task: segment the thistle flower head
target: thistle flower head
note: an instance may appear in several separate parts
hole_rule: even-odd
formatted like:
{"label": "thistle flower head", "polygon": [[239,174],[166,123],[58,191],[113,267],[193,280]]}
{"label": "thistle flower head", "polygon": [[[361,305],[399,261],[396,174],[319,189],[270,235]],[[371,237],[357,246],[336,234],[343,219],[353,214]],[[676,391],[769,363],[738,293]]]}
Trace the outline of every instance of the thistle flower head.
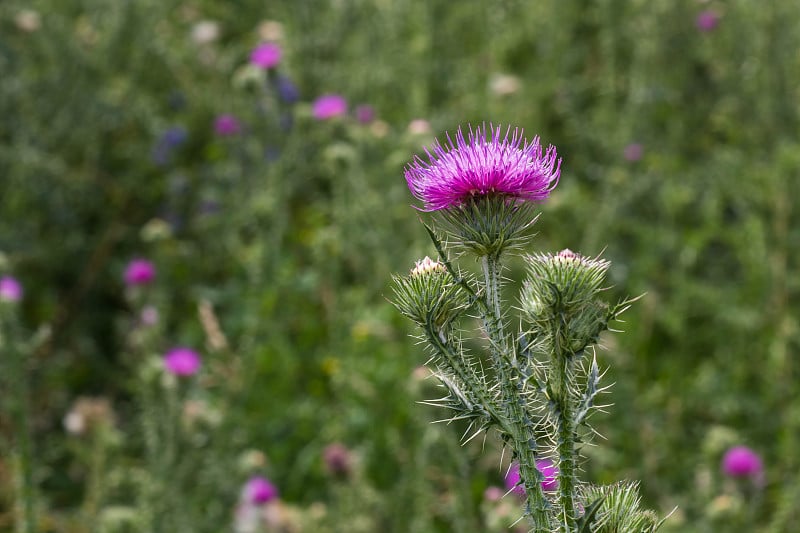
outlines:
{"label": "thistle flower head", "polygon": [[399,311],[410,318],[419,325],[424,326],[430,319],[436,327],[440,327],[455,318],[466,305],[467,301],[464,293],[443,264],[426,257],[416,262],[409,275],[404,277],[394,276],[395,305]]}
{"label": "thistle flower head", "polygon": [[320,120],[327,120],[346,114],[348,106],[347,102],[342,96],[335,94],[328,94],[319,97],[313,104],[312,109],[312,113],[315,119]]}
{"label": "thistle flower head", "polygon": [[418,157],[406,168],[405,177],[412,194],[424,203],[423,211],[435,211],[464,205],[470,200],[486,197],[499,196],[511,201],[544,201],[558,182],[561,161],[557,156],[555,147],[549,146],[543,156],[539,136],[529,142],[522,137],[522,130],[507,128],[504,134],[500,126],[477,126],[474,131],[471,126],[466,136],[460,127],[454,141],[447,134],[447,144],[443,146],[437,139],[432,152],[426,149],[427,162]]}
{"label": "thistle flower head", "polygon": [[262,43],[253,50],[252,51],[250,57],[250,62],[254,65],[263,69],[275,68],[281,62],[282,52],[281,47],[275,43]]}
{"label": "thistle flower head", "polygon": [[757,453],[751,449],[745,446],[737,446],[728,450],[725,454],[722,461],[722,469],[725,474],[732,477],[742,477],[757,478],[763,474],[763,464],[761,459]]}
{"label": "thistle flower head", "polygon": [[521,307],[531,322],[536,336],[560,347],[556,355],[581,355],[587,346],[597,342],[599,334],[607,328],[609,322],[622,312],[619,305],[610,310],[608,304],[598,297],[609,263],[598,258],[586,258],[568,249],[555,254],[541,254],[526,256],[530,274],[523,286],[521,294]]}
{"label": "thistle flower head", "polygon": [[223,137],[234,136],[240,133],[242,129],[241,124],[237,118],[234,115],[225,113],[227,114],[222,114],[217,117],[214,122],[214,130],[217,135]]}
{"label": "thistle flower head", "polygon": [[125,269],[124,278],[125,283],[130,286],[150,284],[156,278],[156,271],[155,266],[151,261],[144,259],[135,259],[130,261]]}
{"label": "thistle flower head", "polygon": [[167,372],[177,376],[189,376],[198,372],[201,365],[201,359],[199,354],[190,348],[182,347],[178,347],[172,349],[164,355],[164,366]]}
{"label": "thistle flower head", "polygon": [[243,494],[245,501],[251,504],[258,505],[264,504],[270,502],[278,497],[278,490],[275,485],[263,476],[252,476],[245,485],[243,490]]}
{"label": "thistle flower head", "polygon": [[551,306],[557,303],[568,308],[578,307],[587,301],[592,300],[600,289],[610,262],[597,258],[587,258],[568,249],[565,249],[555,254],[536,254],[526,256],[530,275],[523,288],[523,305],[529,312],[537,310],[541,306]]}

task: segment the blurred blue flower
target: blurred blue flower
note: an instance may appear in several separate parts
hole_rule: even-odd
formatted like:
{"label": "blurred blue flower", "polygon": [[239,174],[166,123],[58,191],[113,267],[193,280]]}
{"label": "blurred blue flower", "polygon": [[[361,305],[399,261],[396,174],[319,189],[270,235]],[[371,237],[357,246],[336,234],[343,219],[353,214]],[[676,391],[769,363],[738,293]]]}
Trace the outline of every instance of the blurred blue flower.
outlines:
{"label": "blurred blue flower", "polygon": [[291,104],[296,103],[300,97],[300,93],[297,87],[287,76],[279,75],[275,81],[277,91],[280,99],[286,103]]}

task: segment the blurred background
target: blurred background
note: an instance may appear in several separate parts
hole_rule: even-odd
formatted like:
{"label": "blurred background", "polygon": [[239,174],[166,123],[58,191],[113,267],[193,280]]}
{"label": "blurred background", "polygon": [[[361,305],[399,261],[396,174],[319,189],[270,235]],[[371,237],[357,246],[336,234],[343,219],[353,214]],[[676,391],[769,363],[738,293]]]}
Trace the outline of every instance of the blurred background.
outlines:
{"label": "blurred background", "polygon": [[[664,531],[787,532],[798,530],[800,411],[797,380],[800,219],[794,199],[800,197],[800,4],[795,0],[569,0],[452,2],[447,0],[185,0],[2,0],[0,11],[0,273],[19,281],[25,295],[6,310],[5,348],[13,345],[25,368],[3,371],[0,473],[0,531],[11,531],[16,515],[18,412],[28,414],[36,530],[51,532],[387,531],[416,533],[505,531],[522,513],[514,494],[497,499],[508,461],[494,435],[460,446],[462,426],[429,423],[448,414],[417,403],[441,394],[422,366],[426,361],[410,326],[388,302],[391,276],[433,251],[403,178],[403,166],[437,137],[469,123],[511,124],[556,146],[563,159],[561,183],[542,209],[533,250],[571,249],[611,260],[609,299],[646,294],[626,315],[623,333],[608,337],[599,355],[614,406],[593,421],[605,438],[586,450],[585,479],[605,484],[624,478],[640,480],[644,504],[670,517]],[[731,476],[720,464],[733,446],[747,446],[764,461],[758,475]],[[163,371],[162,356],[175,346],[192,348],[203,364],[191,377]],[[251,498],[254,478],[279,492],[261,498]],[[146,261],[151,274],[131,277],[132,260]],[[18,375],[25,375],[30,401],[19,402]],[[522,266],[512,263],[507,276],[519,280]]]}

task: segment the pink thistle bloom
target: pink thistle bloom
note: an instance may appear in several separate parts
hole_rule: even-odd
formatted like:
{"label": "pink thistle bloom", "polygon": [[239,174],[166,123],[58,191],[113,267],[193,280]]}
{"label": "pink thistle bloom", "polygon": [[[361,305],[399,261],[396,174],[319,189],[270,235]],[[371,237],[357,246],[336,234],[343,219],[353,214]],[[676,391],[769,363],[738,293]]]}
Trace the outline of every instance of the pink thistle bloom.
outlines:
{"label": "pink thistle bloom", "polygon": [[347,111],[348,106],[346,101],[342,96],[334,94],[328,94],[319,97],[313,104],[312,112],[315,119],[320,120],[325,120],[344,115]]}
{"label": "pink thistle bloom", "polygon": [[[548,459],[541,459],[536,461],[536,467],[544,478],[541,483],[543,491],[555,491],[558,487],[558,479],[559,469]],[[521,482],[518,463],[513,463],[510,468],[505,478],[505,484],[507,489],[519,495],[525,496],[525,489]]]}
{"label": "pink thistle bloom", "polygon": [[275,43],[263,43],[256,47],[251,53],[250,58],[250,62],[255,65],[264,69],[273,68],[279,64],[282,56],[282,51],[279,45]]}
{"label": "pink thistle bloom", "polygon": [[711,10],[707,10],[702,12],[697,16],[696,21],[696,25],[699,30],[705,32],[709,32],[715,29],[719,22],[720,17],[715,11]]}
{"label": "pink thistle bloom", "polygon": [[14,278],[10,276],[4,276],[0,278],[0,301],[11,302],[18,302],[23,297],[23,289],[20,283]]}
{"label": "pink thistle bloom", "polygon": [[437,139],[432,152],[427,149],[428,163],[417,156],[405,171],[405,177],[412,194],[424,203],[423,211],[434,211],[458,206],[476,197],[500,196],[519,201],[544,201],[559,180],[561,159],[557,159],[556,149],[551,144],[543,156],[539,136],[535,137],[531,143],[523,139],[521,129],[507,129],[504,135],[500,126],[494,128],[490,125],[489,129],[479,126],[473,131],[471,127],[466,138],[459,127],[455,142],[447,135],[447,145],[443,146]]}
{"label": "pink thistle bloom", "polygon": [[728,450],[725,454],[722,460],[722,469],[725,474],[732,477],[748,477],[756,479],[760,478],[763,472],[763,464],[761,459],[758,454],[751,449],[745,446],[737,446]]}
{"label": "pink thistle bloom", "polygon": [[251,504],[258,505],[270,502],[278,497],[278,491],[276,486],[267,479],[262,476],[254,476],[246,483],[243,492],[244,499]]}
{"label": "pink thistle bloom", "polygon": [[130,286],[150,284],[156,278],[156,270],[153,263],[144,259],[134,259],[126,267],[124,275],[124,280],[126,284]]}
{"label": "pink thistle bloom", "polygon": [[164,355],[164,365],[166,370],[170,373],[177,376],[189,376],[197,373],[201,365],[201,359],[198,353],[191,349],[183,347],[178,347],[172,349]]}
{"label": "pink thistle bloom", "polygon": [[241,125],[238,119],[233,114],[222,114],[215,119],[214,126],[215,133],[220,136],[233,136],[239,134],[241,131]]}
{"label": "pink thistle bloom", "polygon": [[627,161],[633,162],[637,161],[641,159],[643,155],[643,145],[638,143],[633,143],[626,146],[623,153],[624,157]]}

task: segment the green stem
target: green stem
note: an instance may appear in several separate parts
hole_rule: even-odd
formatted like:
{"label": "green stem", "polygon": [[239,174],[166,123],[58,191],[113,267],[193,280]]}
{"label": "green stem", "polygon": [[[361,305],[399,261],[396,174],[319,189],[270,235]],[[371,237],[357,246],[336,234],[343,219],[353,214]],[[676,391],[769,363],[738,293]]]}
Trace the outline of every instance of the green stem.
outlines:
{"label": "green stem", "polygon": [[520,474],[526,494],[526,512],[536,532],[545,532],[550,531],[549,503],[545,497],[541,486],[542,475],[536,467],[536,457],[537,445],[532,423],[525,412],[523,396],[524,381],[516,370],[515,353],[509,348],[511,344],[505,335],[500,294],[501,284],[501,265],[499,257],[485,255],[480,257],[485,281],[486,311],[483,318],[500,386],[503,405],[507,406],[507,423],[501,426],[511,437],[512,444],[520,469]]}
{"label": "green stem", "polygon": [[5,355],[8,362],[6,380],[11,393],[9,400],[13,423],[13,433],[17,440],[11,439],[10,443],[12,456],[16,467],[17,477],[16,487],[19,505],[18,512],[18,518],[16,530],[20,533],[33,533],[37,530],[35,509],[32,452],[32,447],[28,414],[29,384],[24,354],[18,350],[12,332],[10,321],[14,318],[10,316],[0,316],[0,325],[2,329],[0,336],[0,345],[5,348]]}
{"label": "green stem", "polygon": [[557,439],[557,447],[559,458],[559,479],[558,498],[562,514],[560,521],[562,530],[568,533],[574,531],[576,524],[576,514],[573,494],[577,484],[575,472],[575,434],[573,406],[570,397],[571,383],[574,378],[572,357],[563,350],[558,331],[554,335],[553,353],[551,355],[551,388],[554,397],[552,399],[556,409]]}

